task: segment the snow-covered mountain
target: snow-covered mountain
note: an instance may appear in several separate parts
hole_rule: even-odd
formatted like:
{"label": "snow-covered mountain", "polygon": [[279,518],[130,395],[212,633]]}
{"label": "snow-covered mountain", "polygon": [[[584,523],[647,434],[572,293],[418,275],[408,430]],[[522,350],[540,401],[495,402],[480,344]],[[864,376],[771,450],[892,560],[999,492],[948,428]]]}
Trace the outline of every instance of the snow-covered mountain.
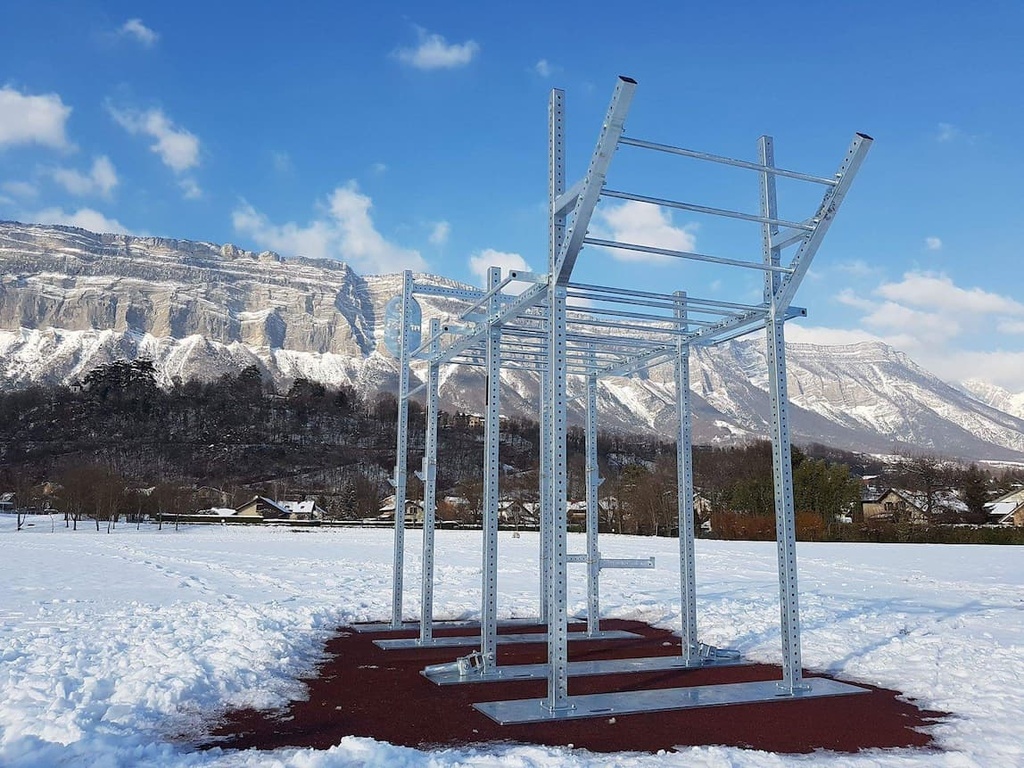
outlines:
{"label": "snow-covered mountain", "polygon": [[[270,252],[256,254],[228,245],[93,233],[73,228],[0,222],[0,386],[72,381],[98,365],[120,358],[153,358],[164,384],[176,377],[210,378],[256,363],[281,386],[300,376],[333,384],[350,384],[365,395],[396,386],[397,362],[382,348],[384,304],[401,290],[399,275],[359,276],[342,262],[284,258]],[[835,347],[791,344],[788,348],[792,429],[796,441],[825,443],[854,450],[889,452],[906,445],[967,458],[1024,459],[1024,409],[1007,413],[1014,402],[1009,392],[1001,399],[974,386],[981,399],[941,381],[889,346],[875,343]],[[696,441],[724,444],[765,434],[769,414],[763,339],[754,337],[694,353],[692,371]],[[636,378],[603,380],[598,401],[603,428],[652,430],[670,437],[674,423],[674,390],[670,369],[665,365]],[[444,367],[440,395],[449,409],[480,411],[483,407],[483,374],[479,369]],[[505,370],[501,403],[509,413],[535,416],[537,381],[531,373]],[[457,313],[459,304],[449,299],[421,297],[424,321]],[[441,284],[459,285],[441,277],[419,276]],[[582,382],[570,381],[570,392],[581,393]]]}
{"label": "snow-covered mountain", "polygon": [[962,388],[975,398],[993,407],[1020,418],[1024,418],[1024,392],[1015,394],[999,386],[976,379],[970,379],[962,382]]}

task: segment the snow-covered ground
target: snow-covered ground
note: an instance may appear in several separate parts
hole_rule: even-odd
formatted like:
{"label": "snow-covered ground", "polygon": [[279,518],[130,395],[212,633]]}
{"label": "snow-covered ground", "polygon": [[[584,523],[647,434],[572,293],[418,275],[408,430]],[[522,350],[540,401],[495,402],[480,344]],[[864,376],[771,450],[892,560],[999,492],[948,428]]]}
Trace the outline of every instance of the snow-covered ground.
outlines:
{"label": "snow-covered ground", "polygon": [[[0,766],[47,766],[398,766],[777,766],[782,765],[999,767],[1024,765],[1024,551],[1010,547],[843,544],[799,544],[805,666],[850,679],[898,689],[926,706],[954,715],[933,729],[942,753],[907,750],[796,756],[718,747],[690,749],[667,755],[600,755],[565,749],[505,745],[423,752],[351,736],[327,751],[302,750],[193,752],[188,745],[220,711],[240,705],[274,707],[303,692],[296,678],[314,667],[324,640],[339,623],[386,618],[390,612],[391,531],[209,527],[150,529],[119,528],[111,535],[85,527],[74,533],[39,517],[27,531],[15,532],[13,517],[0,517]],[[737,648],[753,660],[780,661],[774,544],[700,541],[697,545],[701,640]],[[677,556],[674,540],[603,536],[602,553],[614,557],[657,555],[654,571],[609,571],[602,576],[602,613],[673,627],[678,617]],[[479,532],[438,532],[437,613],[446,617],[469,617],[479,612]],[[499,616],[534,616],[537,609],[537,536],[501,536]],[[419,535],[408,537],[406,614],[418,614]],[[584,612],[583,578],[575,578],[570,603],[572,611]],[[571,551],[583,551],[583,537],[570,537]]]}

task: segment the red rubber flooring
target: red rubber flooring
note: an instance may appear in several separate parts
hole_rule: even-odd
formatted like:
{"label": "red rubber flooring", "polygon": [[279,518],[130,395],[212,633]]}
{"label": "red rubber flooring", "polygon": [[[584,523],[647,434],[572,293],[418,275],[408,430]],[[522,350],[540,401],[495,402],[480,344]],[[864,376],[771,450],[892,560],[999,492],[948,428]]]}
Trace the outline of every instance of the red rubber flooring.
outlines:
{"label": "red rubber flooring", "polygon": [[[361,634],[342,629],[326,646],[330,658],[308,682],[309,700],[292,702],[286,711],[267,713],[243,710],[228,714],[206,746],[267,749],[289,746],[326,749],[349,735],[365,736],[395,744],[425,749],[487,743],[524,743],[581,747],[597,752],[670,750],[678,746],[722,745],[785,753],[807,753],[817,750],[852,752],[872,748],[934,748],[926,727],[946,714],[921,710],[894,691],[871,687],[868,694],[796,700],[519,725],[500,726],[472,707],[475,702],[546,697],[545,679],[439,687],[419,674],[424,665],[451,661],[473,649],[380,650],[372,641],[384,637],[415,637],[416,632]],[[570,678],[569,695],[781,679],[781,669],[766,665],[743,666]],[[606,620],[601,629],[623,629],[643,635],[635,640],[581,641],[570,643],[570,661],[679,654],[678,637],[638,622]],[[545,662],[546,645],[498,645],[499,664]],[[544,627],[517,627],[514,631],[544,631]],[[437,637],[459,631],[435,631]]]}

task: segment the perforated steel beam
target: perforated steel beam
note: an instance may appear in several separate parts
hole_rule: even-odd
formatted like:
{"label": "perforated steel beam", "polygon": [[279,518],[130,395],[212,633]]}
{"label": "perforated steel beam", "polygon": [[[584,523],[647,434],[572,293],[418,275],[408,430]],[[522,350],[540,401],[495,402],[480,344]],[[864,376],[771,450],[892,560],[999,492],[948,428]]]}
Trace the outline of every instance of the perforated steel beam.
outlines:
{"label": "perforated steel beam", "polygon": [[[426,386],[426,430],[422,470],[417,474],[423,485],[423,525],[420,639],[422,644],[429,644],[432,638],[435,556],[436,492],[439,400],[439,364],[431,363],[428,367]],[[429,323],[431,349],[435,351],[439,343],[440,320],[434,317]]]}
{"label": "perforated steel beam", "polygon": [[[692,421],[690,379],[689,343],[681,338],[677,343],[674,371],[676,391],[677,421],[677,498],[680,563],[681,635],[681,653],[688,663],[698,664],[700,659],[697,626],[694,528],[692,449]],[[675,311],[677,318],[684,324],[687,318],[686,297],[685,292],[677,292],[678,304]]]}
{"label": "perforated steel beam", "polygon": [[[765,274],[764,287],[765,301],[772,307],[766,326],[766,338],[769,392],[771,405],[771,429],[774,495],[780,602],[780,622],[783,662],[783,677],[780,686],[789,693],[803,689],[802,677],[793,485],[783,318],[776,314],[779,278],[771,272]],[[760,173],[760,209],[766,218],[773,218],[777,210],[775,176],[767,172]],[[762,247],[765,264],[778,264],[781,250],[771,244],[778,227],[766,222],[762,227]],[[771,137],[763,136],[757,141],[760,163],[767,167],[774,166],[773,143]]]}
{"label": "perforated steel beam", "polygon": [[[488,325],[486,344],[487,378],[486,389],[486,411],[484,431],[483,522],[481,633],[481,651],[484,671],[491,668],[497,664],[497,584],[500,462],[499,457],[500,420],[501,327]],[[500,306],[495,290],[501,279],[501,268],[491,267],[488,271],[488,286],[491,290],[488,306],[488,317],[496,317]]]}
{"label": "perforated steel beam", "polygon": [[402,625],[405,521],[405,507],[407,480],[408,438],[409,348],[409,341],[413,279],[411,271],[407,270],[403,274],[402,299],[400,315],[399,346],[399,373],[398,416],[396,446],[396,464],[391,482],[395,491],[393,586],[391,623],[394,628]]}

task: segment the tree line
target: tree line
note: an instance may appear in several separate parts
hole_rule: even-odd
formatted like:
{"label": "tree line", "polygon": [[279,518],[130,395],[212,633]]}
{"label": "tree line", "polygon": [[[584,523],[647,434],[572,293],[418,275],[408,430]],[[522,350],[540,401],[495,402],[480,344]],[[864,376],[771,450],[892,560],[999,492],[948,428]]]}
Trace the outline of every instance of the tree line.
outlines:
{"label": "tree line", "polygon": [[[98,367],[76,385],[36,386],[0,393],[0,490],[15,491],[22,506],[58,509],[73,526],[85,517],[112,525],[206,505],[237,507],[257,494],[279,499],[315,498],[331,518],[354,519],[376,516],[384,497],[392,492],[388,480],[393,470],[398,403],[387,391],[364,399],[350,386],[328,387],[301,377],[279,392],[255,365],[210,381],[174,381],[168,389],[157,386],[154,366],[149,360],[117,361]],[[999,474],[926,457],[891,465],[825,446],[793,447],[794,498],[804,538],[835,538],[860,501],[862,475],[879,474],[882,483],[938,495],[941,489],[954,490],[969,503],[973,518],[947,522],[980,522],[991,494],[1024,480],[1024,473],[1007,469]],[[598,442],[603,528],[629,533],[674,535],[677,525],[675,445],[648,434],[600,433]],[[694,447],[697,522],[711,521],[713,535],[769,538],[775,527],[770,443],[757,442],[729,447]],[[464,414],[442,413],[439,418],[438,497],[453,496],[468,500],[468,510],[442,508],[439,512],[471,523],[482,499],[482,426]],[[511,418],[501,421],[502,498],[524,502],[537,501],[540,431],[534,420]],[[585,442],[582,428],[570,427],[567,442],[568,486],[571,499],[585,498]],[[409,411],[410,499],[423,498],[413,471],[421,465],[426,418],[421,405],[412,401]]]}

